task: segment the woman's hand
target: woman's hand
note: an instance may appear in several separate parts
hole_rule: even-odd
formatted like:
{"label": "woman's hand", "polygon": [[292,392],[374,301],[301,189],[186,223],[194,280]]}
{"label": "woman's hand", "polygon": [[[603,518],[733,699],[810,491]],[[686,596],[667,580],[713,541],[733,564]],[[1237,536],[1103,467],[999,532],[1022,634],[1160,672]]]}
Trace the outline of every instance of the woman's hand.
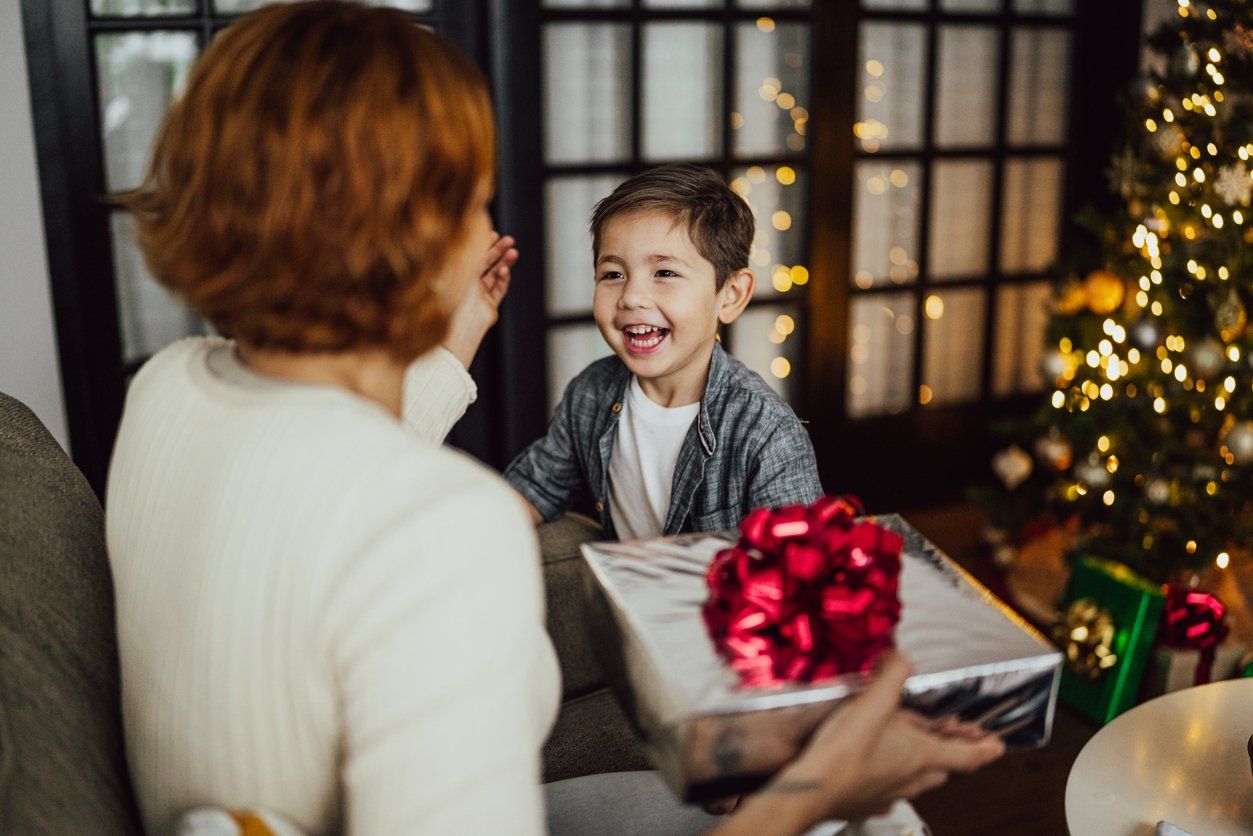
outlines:
{"label": "woman's hand", "polygon": [[486,333],[497,322],[500,305],[508,291],[511,278],[511,268],[520,256],[512,236],[502,236],[493,231],[493,241],[485,256],[478,282],[472,283],[464,298],[451,317],[448,332],[443,344],[468,369]]}
{"label": "woman's hand", "polygon": [[799,833],[828,818],[857,819],[885,811],[895,800],[913,797],[943,784],[951,772],[970,772],[992,762],[1004,752],[1004,744],[994,735],[971,736],[969,727],[953,727],[953,735],[937,729],[934,723],[899,707],[901,689],[911,670],[902,657],[895,653],[886,657],[875,680],[858,695],[837,707],[815,732],[803,753],[760,791],[746,798],[716,832],[725,834],[761,832]]}

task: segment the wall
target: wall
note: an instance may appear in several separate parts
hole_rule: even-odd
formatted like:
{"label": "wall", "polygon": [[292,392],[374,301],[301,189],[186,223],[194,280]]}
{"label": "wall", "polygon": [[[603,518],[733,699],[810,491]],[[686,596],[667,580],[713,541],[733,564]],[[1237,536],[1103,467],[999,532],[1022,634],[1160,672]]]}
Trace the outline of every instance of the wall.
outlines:
{"label": "wall", "polygon": [[20,5],[16,0],[0,1],[0,390],[28,404],[65,448],[69,447],[52,312],[38,176],[36,163]]}

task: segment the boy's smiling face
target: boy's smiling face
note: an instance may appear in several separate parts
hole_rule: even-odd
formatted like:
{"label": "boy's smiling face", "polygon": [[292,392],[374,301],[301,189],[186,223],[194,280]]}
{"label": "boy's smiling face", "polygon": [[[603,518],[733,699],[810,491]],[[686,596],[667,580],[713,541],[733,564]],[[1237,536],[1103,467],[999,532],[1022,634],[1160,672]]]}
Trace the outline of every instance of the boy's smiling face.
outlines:
{"label": "boy's smiling face", "polygon": [[[600,233],[593,312],[603,338],[641,382],[649,396],[666,405],[695,402],[702,392],[710,354],[719,323],[729,323],[736,319],[752,293],[753,281],[751,269],[737,271],[719,290],[715,266],[699,252],[684,223],[665,211],[643,209],[609,217]],[[657,392],[657,385],[668,391]]]}

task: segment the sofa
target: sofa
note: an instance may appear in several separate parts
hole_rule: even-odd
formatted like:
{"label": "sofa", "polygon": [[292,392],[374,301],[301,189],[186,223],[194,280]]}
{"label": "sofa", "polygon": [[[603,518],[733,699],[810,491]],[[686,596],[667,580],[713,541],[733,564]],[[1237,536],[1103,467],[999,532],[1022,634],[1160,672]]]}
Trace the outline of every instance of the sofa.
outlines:
{"label": "sofa", "polygon": [[[17,400],[0,393],[0,800],[0,834],[139,834],[141,829],[126,768],[120,713],[112,586],[105,547],[102,508],[87,483],[34,414]],[[585,630],[578,545],[598,536],[597,525],[574,514],[538,529],[548,601],[548,628],[560,661],[564,702],[542,756],[545,781],[605,772],[649,768],[640,743],[604,682]]]}

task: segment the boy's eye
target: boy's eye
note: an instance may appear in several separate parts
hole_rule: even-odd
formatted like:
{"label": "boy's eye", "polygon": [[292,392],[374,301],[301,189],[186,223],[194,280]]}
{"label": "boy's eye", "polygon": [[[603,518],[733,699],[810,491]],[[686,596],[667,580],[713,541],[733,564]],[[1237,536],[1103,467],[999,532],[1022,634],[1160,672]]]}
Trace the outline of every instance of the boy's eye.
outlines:
{"label": "boy's eye", "polygon": [[661,278],[678,277],[677,273],[671,270],[667,269],[660,269],[656,272],[656,276]]}
{"label": "boy's eye", "polygon": [[613,280],[622,278],[622,274],[617,271],[605,271],[599,275],[598,280],[601,281]]}

